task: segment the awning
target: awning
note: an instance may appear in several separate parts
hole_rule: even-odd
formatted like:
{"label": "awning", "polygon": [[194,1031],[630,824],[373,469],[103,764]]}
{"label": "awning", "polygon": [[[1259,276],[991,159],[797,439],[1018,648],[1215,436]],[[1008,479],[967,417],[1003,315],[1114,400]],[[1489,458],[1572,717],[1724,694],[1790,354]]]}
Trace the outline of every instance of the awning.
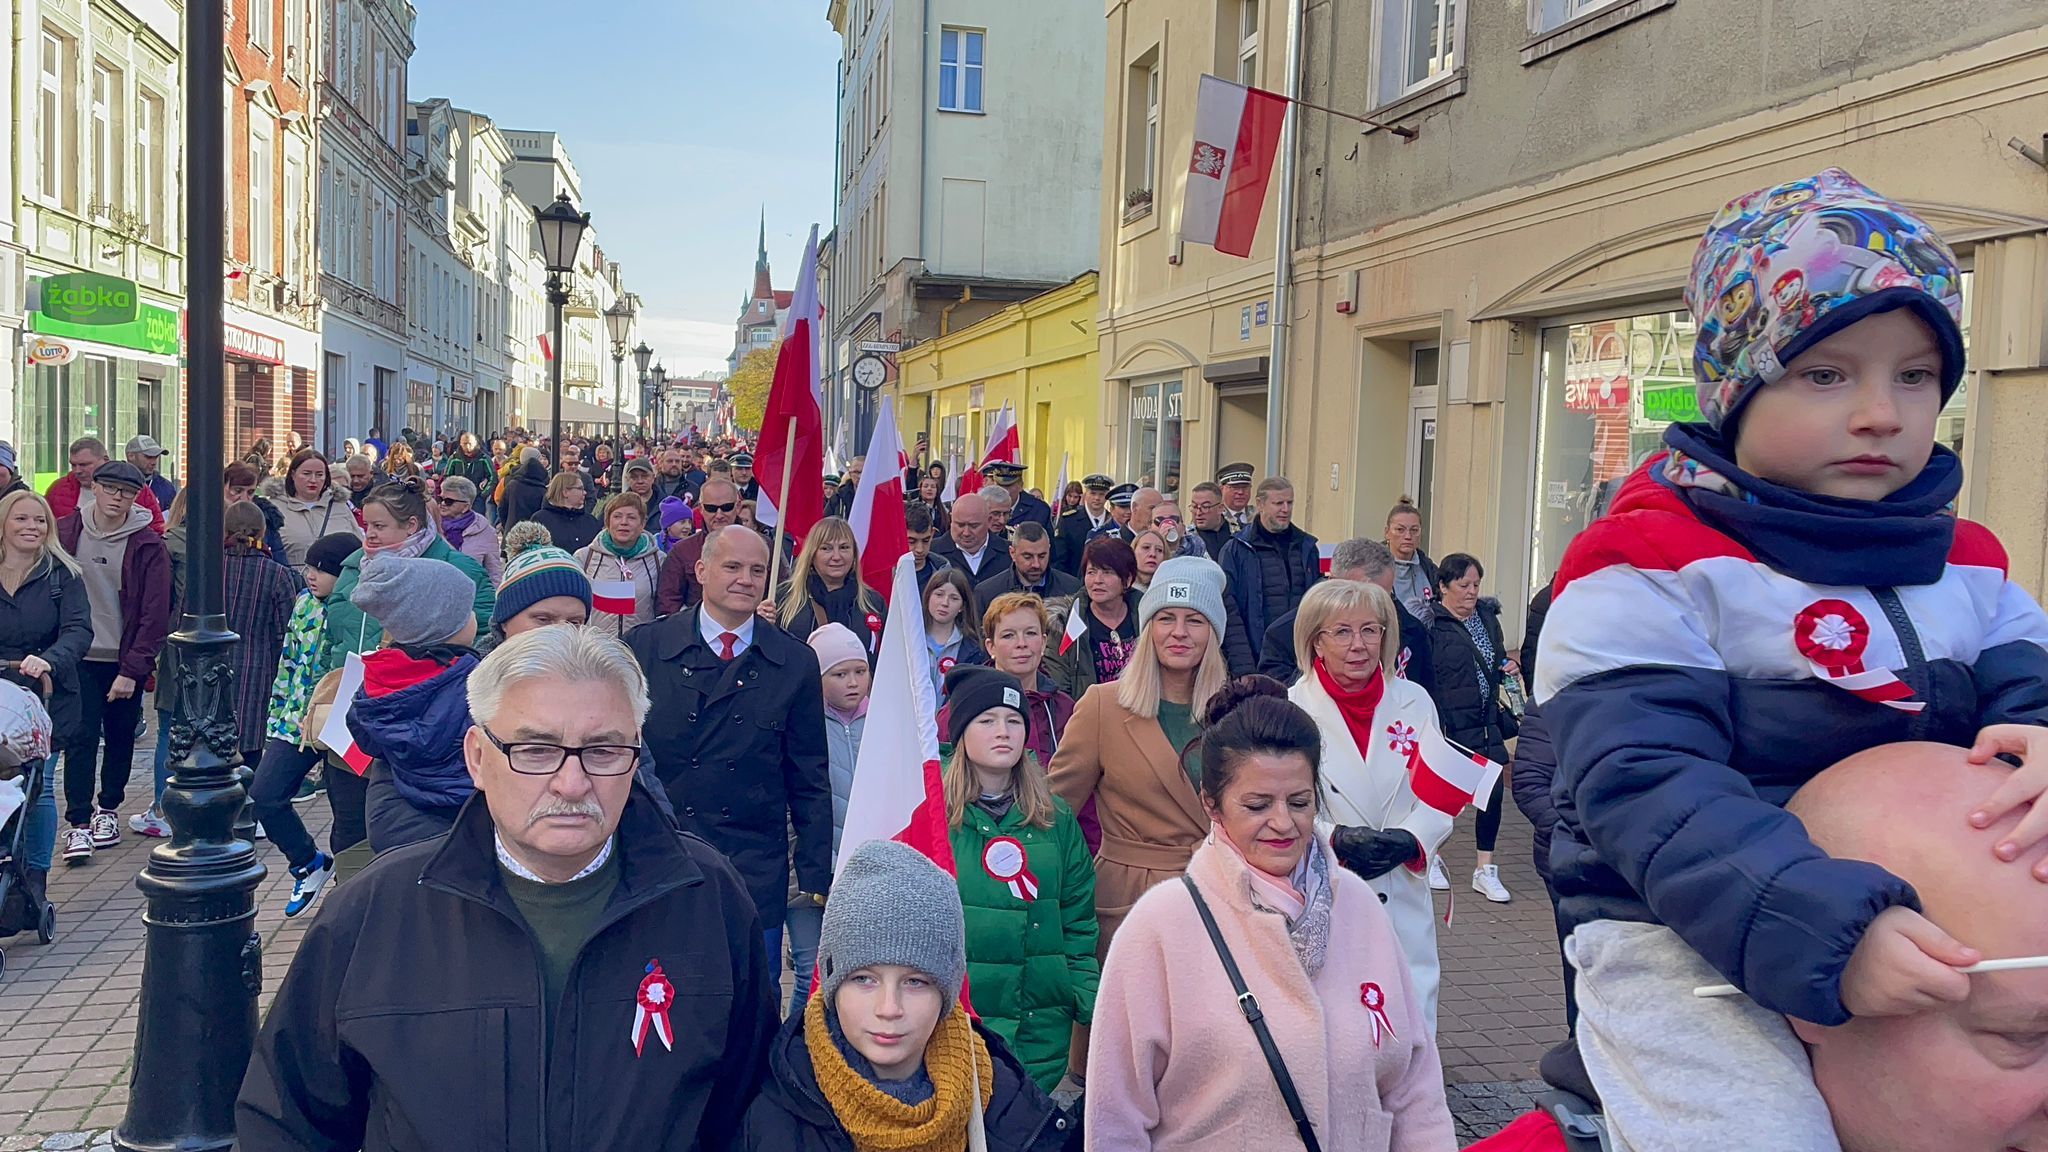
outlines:
{"label": "awning", "polygon": [[[553,397],[550,392],[538,389],[519,387],[513,389],[519,406],[516,417],[510,422],[533,431],[546,432],[551,430]],[[566,424],[575,425],[609,426],[614,422],[615,409],[590,403],[565,394],[561,400],[562,419]],[[638,418],[633,413],[618,413],[621,424],[638,424]]]}

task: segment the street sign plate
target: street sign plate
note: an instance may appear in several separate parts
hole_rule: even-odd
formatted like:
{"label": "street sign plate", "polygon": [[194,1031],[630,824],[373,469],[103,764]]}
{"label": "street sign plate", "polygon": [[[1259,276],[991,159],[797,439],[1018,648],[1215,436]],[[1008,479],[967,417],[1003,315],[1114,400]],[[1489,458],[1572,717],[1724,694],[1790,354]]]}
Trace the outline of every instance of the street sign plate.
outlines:
{"label": "street sign plate", "polygon": [[858,344],[859,352],[877,354],[893,354],[901,351],[901,344],[894,342],[862,342]]}

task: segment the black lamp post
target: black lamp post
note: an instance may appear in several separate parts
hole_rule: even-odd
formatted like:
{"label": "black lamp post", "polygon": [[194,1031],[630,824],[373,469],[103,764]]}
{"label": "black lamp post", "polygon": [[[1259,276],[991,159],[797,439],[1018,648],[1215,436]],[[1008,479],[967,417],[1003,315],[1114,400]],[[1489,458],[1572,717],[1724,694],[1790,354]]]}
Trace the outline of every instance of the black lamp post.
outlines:
{"label": "black lamp post", "polygon": [[643,419],[646,423],[649,437],[658,446],[660,434],[658,419],[649,400],[648,377],[650,362],[653,356],[653,349],[643,340],[632,350],[642,402]]}
{"label": "black lamp post", "polygon": [[[254,892],[266,872],[249,843],[234,837],[233,826],[244,802],[235,714],[234,634],[226,627],[223,559],[219,548],[194,547],[188,557],[183,622],[169,640],[178,657],[177,683],[159,688],[173,693],[171,748],[173,774],[160,804],[172,836],[154,847],[136,883],[146,896],[146,939],[128,1107],[114,1138],[123,1150],[228,1150],[234,1141],[234,1102],[254,1044],[261,977],[261,944],[254,932]],[[224,126],[222,117],[192,115],[185,118],[188,482],[193,493],[187,522],[194,541],[218,541],[223,531],[224,389]],[[195,3],[185,6],[185,107],[217,107],[224,68],[224,4]]]}
{"label": "black lamp post", "polygon": [[650,377],[654,400],[654,405],[658,408],[665,404],[665,391],[668,375],[664,366],[658,362],[650,372]]}
{"label": "black lamp post", "polygon": [[636,311],[629,294],[622,294],[612,307],[605,312],[605,320],[611,340],[615,389],[613,411],[614,491],[623,490],[624,450],[622,439],[622,410],[623,364],[628,350],[627,341],[631,334]]}
{"label": "black lamp post", "polygon": [[562,435],[561,407],[562,393],[562,365],[565,352],[562,341],[563,311],[569,300],[566,277],[573,274],[583,237],[590,224],[590,214],[578,212],[564,191],[546,208],[535,208],[543,264],[549,274],[546,284],[552,315],[552,351],[551,472],[559,472]]}

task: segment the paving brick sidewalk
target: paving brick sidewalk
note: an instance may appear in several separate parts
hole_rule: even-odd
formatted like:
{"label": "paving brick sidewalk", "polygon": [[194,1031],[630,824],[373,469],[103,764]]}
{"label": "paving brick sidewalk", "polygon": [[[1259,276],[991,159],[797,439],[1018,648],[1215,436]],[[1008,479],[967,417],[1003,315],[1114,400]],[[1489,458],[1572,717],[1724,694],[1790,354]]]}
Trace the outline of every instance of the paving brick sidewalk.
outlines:
{"label": "paving brick sidewalk", "polygon": [[[80,868],[56,867],[49,886],[59,917],[56,943],[39,947],[31,933],[0,940],[7,959],[0,980],[0,1152],[43,1147],[82,1148],[117,1123],[125,1111],[142,962],[142,895],[133,883],[155,841],[132,834],[124,822],[150,792],[154,729],[140,745],[123,812],[123,843]],[[1469,822],[1463,822],[1446,849],[1456,895],[1454,925],[1439,929],[1443,977],[1438,1040],[1460,1136],[1468,1140],[1489,1134],[1524,1108],[1541,1053],[1563,1036],[1561,989],[1550,906],[1530,863],[1531,828],[1511,808],[1502,829],[1497,862],[1515,900],[1493,906],[1469,888],[1472,842]],[[310,919],[287,921],[282,914],[290,883],[280,855],[265,841],[258,854],[270,869],[257,894],[257,931],[264,942],[264,989],[260,1003],[266,1010]],[[297,808],[323,845],[329,817],[324,798]]]}

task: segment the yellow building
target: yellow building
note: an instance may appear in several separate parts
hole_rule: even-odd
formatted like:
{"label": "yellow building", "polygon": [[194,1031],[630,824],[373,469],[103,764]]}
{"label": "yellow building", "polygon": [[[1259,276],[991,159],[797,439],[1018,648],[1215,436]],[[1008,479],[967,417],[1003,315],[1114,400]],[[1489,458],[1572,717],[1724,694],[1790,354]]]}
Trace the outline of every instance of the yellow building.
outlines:
{"label": "yellow building", "polygon": [[933,446],[931,458],[953,464],[979,457],[989,428],[1006,402],[1015,406],[1028,488],[1040,488],[1051,502],[1064,459],[1071,453],[1070,478],[1075,479],[1102,466],[1103,386],[1098,368],[1097,275],[1091,271],[1062,287],[1008,307],[977,323],[901,352],[894,390],[904,442],[914,446],[921,435]]}

